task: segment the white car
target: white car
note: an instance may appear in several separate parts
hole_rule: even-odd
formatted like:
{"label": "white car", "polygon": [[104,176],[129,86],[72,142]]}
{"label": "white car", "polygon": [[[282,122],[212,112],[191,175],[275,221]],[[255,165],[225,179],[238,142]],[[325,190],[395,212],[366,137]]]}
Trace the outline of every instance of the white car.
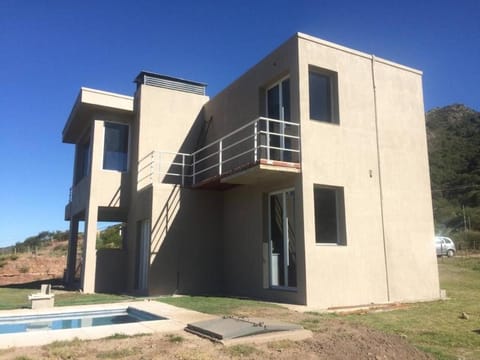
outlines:
{"label": "white car", "polygon": [[435,239],[436,248],[436,252],[437,256],[445,256],[451,257],[455,255],[456,251],[455,245],[453,241],[450,238],[441,236],[436,236]]}

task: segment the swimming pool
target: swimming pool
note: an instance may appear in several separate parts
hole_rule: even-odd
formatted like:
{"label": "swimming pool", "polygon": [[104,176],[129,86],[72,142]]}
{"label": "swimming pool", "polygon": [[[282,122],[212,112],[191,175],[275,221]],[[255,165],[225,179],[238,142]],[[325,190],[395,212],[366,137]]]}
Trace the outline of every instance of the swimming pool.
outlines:
{"label": "swimming pool", "polygon": [[[43,321],[49,323],[53,320],[65,320],[74,319],[75,315],[82,314],[94,315],[111,313],[110,311],[126,310],[135,316],[135,309],[147,314],[147,320],[128,323],[115,323],[103,326],[92,326],[76,328],[54,330],[45,328],[37,331],[30,330],[12,333],[0,333],[0,350],[14,347],[41,346],[57,341],[70,341],[76,338],[82,340],[90,340],[99,339],[119,334],[131,336],[143,334],[182,332],[188,322],[196,321],[211,318],[212,316],[185,309],[180,309],[162,302],[143,299],[144,300],[118,303],[62,306],[46,309],[28,309],[0,310],[0,323],[16,324],[30,322]],[[158,318],[152,321],[148,320],[148,315],[153,315]],[[84,319],[84,326],[89,322]],[[37,323],[38,327],[43,327]]]}
{"label": "swimming pool", "polygon": [[68,312],[60,313],[51,313],[27,315],[4,316],[0,317],[0,334],[9,334],[34,331],[42,331],[72,329],[90,327],[150,321],[159,320],[165,320],[166,318],[144,311],[130,307],[125,308],[107,309]]}

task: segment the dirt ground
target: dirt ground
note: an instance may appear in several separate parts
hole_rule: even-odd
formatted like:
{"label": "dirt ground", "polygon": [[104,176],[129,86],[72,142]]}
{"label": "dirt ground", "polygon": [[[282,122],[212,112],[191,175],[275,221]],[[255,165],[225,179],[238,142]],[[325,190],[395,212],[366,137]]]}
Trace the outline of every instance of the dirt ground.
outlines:
{"label": "dirt ground", "polygon": [[[132,337],[117,336],[112,338],[90,341],[75,340],[71,342],[60,342],[40,347],[29,347],[0,350],[0,359],[63,359],[225,359],[356,359],[434,359],[410,345],[402,337],[388,334],[338,319],[319,319],[314,316],[286,310],[262,310],[260,314],[248,309],[243,315],[240,311],[237,315],[241,316],[260,317],[305,324],[314,331],[312,339],[296,342],[287,340],[270,343],[251,345],[247,344],[228,347],[206,340],[185,332],[178,333],[145,335]],[[10,261],[0,269],[0,286],[26,283],[62,277],[66,258],[61,254],[52,257],[52,249],[45,249],[45,252],[36,254],[20,254],[14,261]]]}
{"label": "dirt ground", "polygon": [[253,345],[239,345],[228,347],[206,340],[185,332],[178,333],[145,335],[121,338],[86,341],[77,340],[67,343],[56,343],[40,347],[19,348],[4,350],[0,350],[0,359],[158,359],[230,359],[234,358],[251,359],[372,359],[376,360],[385,359],[434,359],[409,345],[402,337],[383,334],[381,332],[335,319],[323,322],[322,330],[315,332],[313,338],[305,341],[295,342],[287,340],[270,343]]}

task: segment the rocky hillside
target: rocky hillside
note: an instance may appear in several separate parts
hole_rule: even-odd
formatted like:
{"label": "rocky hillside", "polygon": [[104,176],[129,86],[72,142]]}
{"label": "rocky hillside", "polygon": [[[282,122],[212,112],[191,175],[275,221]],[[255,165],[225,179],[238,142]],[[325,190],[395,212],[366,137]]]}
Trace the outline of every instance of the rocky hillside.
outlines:
{"label": "rocky hillside", "polygon": [[67,241],[55,241],[47,244],[33,251],[17,252],[12,252],[9,248],[9,251],[0,253],[0,286],[19,284],[33,283],[39,281],[44,281],[54,279],[62,279],[64,270],[66,266]]}
{"label": "rocky hillside", "polygon": [[[437,234],[452,235],[461,246],[480,248],[480,113],[461,104],[455,104],[449,106],[433,109],[426,114],[426,119],[434,213]],[[465,235],[465,227],[468,231]]]}

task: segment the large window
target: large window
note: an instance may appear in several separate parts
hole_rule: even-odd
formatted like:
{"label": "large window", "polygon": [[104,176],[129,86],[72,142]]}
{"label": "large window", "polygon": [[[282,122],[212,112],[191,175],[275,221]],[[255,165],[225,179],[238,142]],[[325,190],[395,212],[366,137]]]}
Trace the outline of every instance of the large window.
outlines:
{"label": "large window", "polygon": [[309,89],[310,119],[339,124],[338,118],[337,73],[324,70],[311,68],[309,72]]}
{"label": "large window", "polygon": [[345,217],[344,196],[343,188],[339,187],[330,187],[315,185],[314,188],[314,201],[315,223],[315,228],[316,244],[331,244],[346,245]]}
{"label": "large window", "polygon": [[128,151],[128,125],[113,123],[105,123],[104,153],[103,162],[103,169],[122,171],[127,171]]}

